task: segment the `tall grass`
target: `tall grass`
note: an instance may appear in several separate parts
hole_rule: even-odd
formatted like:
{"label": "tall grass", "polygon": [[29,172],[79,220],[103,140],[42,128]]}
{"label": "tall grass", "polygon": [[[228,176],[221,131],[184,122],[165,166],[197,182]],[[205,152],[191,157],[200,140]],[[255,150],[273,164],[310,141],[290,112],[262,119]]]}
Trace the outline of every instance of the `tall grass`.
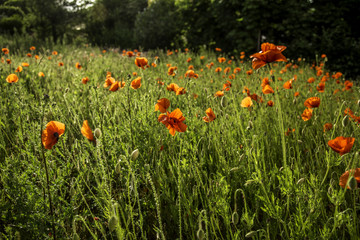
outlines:
{"label": "tall grass", "polygon": [[[161,51],[141,53],[151,62],[156,62],[157,66],[141,70],[134,63],[134,57],[129,58],[114,50],[103,53],[101,49],[68,45],[53,45],[49,48],[38,47],[32,55],[39,54],[39,60],[25,56],[31,43],[21,48],[10,48],[10,54],[2,57],[11,59],[12,64],[0,63],[0,167],[0,232],[2,238],[45,239],[53,238],[52,221],[48,199],[51,192],[55,228],[58,239],[330,239],[359,239],[359,189],[349,190],[339,187],[339,178],[345,170],[359,167],[358,140],[359,128],[354,121],[343,120],[344,110],[349,107],[356,115],[359,110],[359,89],[355,83],[352,89],[332,94],[336,88],[343,89],[344,76],[340,78],[340,84],[330,77],[322,94],[315,89],[322,76],[316,76],[316,71],[305,61],[290,61],[284,73],[285,63],[273,64],[247,75],[246,71],[251,69],[250,59],[243,62],[236,55],[231,64],[216,62],[221,53],[208,50],[196,54],[180,51],[170,56]],[[170,112],[179,107],[186,119],[187,130],[172,137],[166,127],[157,120],[160,113],[153,110],[157,100],[165,97],[171,101]],[[42,153],[41,133],[48,122],[53,120],[64,123],[67,129],[53,148]],[[356,137],[355,144],[350,152],[342,156],[332,151],[326,142],[338,136]],[[304,101],[313,96],[320,97],[321,103],[309,121],[303,121],[301,115],[305,108]],[[113,93],[102,86],[108,70],[116,80],[125,81],[127,86]],[[101,132],[95,143],[88,141],[80,132],[83,120],[88,120],[92,129],[98,128]],[[248,96],[242,90],[246,86],[264,100],[247,109],[240,106],[242,99]],[[213,96],[223,85],[236,66],[242,68],[231,81],[231,88],[222,98]],[[10,84],[4,80],[23,62],[31,64],[19,74],[19,82]],[[186,88],[187,94],[178,95],[165,89],[170,82]],[[261,90],[261,80],[267,76],[275,93],[264,95]],[[142,86],[136,90],[130,88],[134,71],[142,78]],[[213,122],[206,123],[201,119],[210,106],[217,117]],[[199,75],[198,79],[183,77],[190,64]],[[178,67],[176,77],[168,76],[166,63]],[[296,76],[292,89],[284,89],[282,84]],[[216,67],[232,67],[228,74],[214,72]],[[323,132],[324,123],[331,123],[335,126],[329,131]],[[270,99],[276,102],[272,108],[265,104]],[[87,76],[91,81],[82,85],[81,79]],[[137,148],[140,153],[137,159],[131,154]],[[317,82],[307,83],[309,77],[315,77]],[[80,62],[82,69],[75,69],[75,62]],[[214,65],[210,70],[205,65],[214,61]],[[49,173],[49,185],[46,178],[46,165]],[[37,75],[40,71],[45,73],[44,79]],[[60,55],[50,55],[55,49]],[[63,68],[57,65],[63,61]]]}

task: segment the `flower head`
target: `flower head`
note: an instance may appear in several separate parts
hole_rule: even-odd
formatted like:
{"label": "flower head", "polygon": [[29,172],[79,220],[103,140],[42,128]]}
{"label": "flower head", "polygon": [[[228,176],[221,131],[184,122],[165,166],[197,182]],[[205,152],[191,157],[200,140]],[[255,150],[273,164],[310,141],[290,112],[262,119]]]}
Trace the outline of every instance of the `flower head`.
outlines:
{"label": "flower head", "polygon": [[203,117],[203,121],[207,122],[207,123],[212,121],[216,119],[216,117],[212,109],[210,108],[209,107],[206,111],[206,115],[208,115]]}
{"label": "flower head", "polygon": [[319,107],[320,103],[320,98],[318,97],[311,97],[307,99],[304,103],[305,107],[311,108],[315,108]]}
{"label": "flower head", "polygon": [[355,138],[349,137],[343,137],[341,136],[334,139],[328,141],[328,144],[332,149],[333,150],[341,155],[343,155],[349,152],[350,152],[351,149],[355,141]]}
{"label": "flower head", "polygon": [[170,101],[166,98],[161,98],[163,99],[157,100],[157,103],[155,105],[155,111],[159,111],[158,110],[162,113],[165,113],[167,109],[170,105]]}
{"label": "flower head", "polygon": [[178,108],[171,112],[172,113],[167,112],[167,114],[162,114],[158,117],[158,121],[162,123],[169,129],[169,133],[173,136],[175,135],[176,131],[179,132],[185,132],[187,128],[187,125],[186,125],[182,122],[185,121],[185,118],[179,108]]}
{"label": "flower head", "polygon": [[282,61],[286,61],[286,57],[281,53],[287,48],[284,46],[277,46],[273,44],[269,43],[263,43],[261,46],[261,51],[250,56],[250,58],[253,58],[252,62],[252,66],[255,70],[267,64],[268,63]]}
{"label": "flower head", "polygon": [[90,128],[87,120],[84,120],[83,123],[81,130],[82,135],[88,139],[90,141],[94,141],[95,139],[92,131],[91,128]]}
{"label": "flower head", "polygon": [[57,142],[60,136],[64,134],[65,130],[65,125],[62,123],[55,121],[50,121],[46,126],[45,130],[43,130],[42,135],[42,143],[46,149],[51,149]]}
{"label": "flower head", "polygon": [[349,190],[350,188],[351,187],[347,186],[349,178],[350,175],[354,177],[357,183],[358,186],[360,182],[360,168],[355,168],[357,169],[352,169],[348,171],[347,171],[341,175],[340,179],[339,184],[343,189],[344,187],[345,189],[346,185]]}
{"label": "flower head", "polygon": [[148,60],[144,57],[136,57],[135,62],[135,63],[137,66],[142,68],[143,70],[148,64]]}
{"label": "flower head", "polygon": [[18,81],[19,79],[17,75],[15,74],[10,74],[6,79],[7,82],[10,83],[14,83]]}
{"label": "flower head", "polygon": [[131,88],[135,89],[135,90],[141,87],[141,77],[139,77],[135,79],[131,82]]}

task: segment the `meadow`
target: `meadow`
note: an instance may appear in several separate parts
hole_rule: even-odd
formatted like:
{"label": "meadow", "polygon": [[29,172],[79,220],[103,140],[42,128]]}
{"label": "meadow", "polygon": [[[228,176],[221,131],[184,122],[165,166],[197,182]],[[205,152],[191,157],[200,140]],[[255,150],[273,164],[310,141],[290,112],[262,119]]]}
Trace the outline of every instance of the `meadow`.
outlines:
{"label": "meadow", "polygon": [[302,58],[276,62],[253,69],[251,53],[243,53],[238,56],[228,56],[219,49],[204,49],[196,54],[187,49],[143,52],[139,50],[101,49],[89,46],[56,45],[51,49],[37,46],[18,49],[3,45],[1,54],[0,75],[0,110],[0,239],[266,239],[359,239],[359,191],[357,187],[360,177],[358,144],[360,95],[358,86],[339,72],[329,72],[326,67],[326,55],[318,56],[314,62]]}

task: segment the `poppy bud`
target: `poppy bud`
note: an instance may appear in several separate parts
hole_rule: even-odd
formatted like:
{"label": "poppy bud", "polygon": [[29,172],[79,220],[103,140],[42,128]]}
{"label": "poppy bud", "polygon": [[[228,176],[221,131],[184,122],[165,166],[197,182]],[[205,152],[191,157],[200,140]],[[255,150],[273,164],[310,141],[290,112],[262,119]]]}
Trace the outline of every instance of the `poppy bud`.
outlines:
{"label": "poppy bud", "polygon": [[199,240],[201,240],[205,238],[205,234],[202,228],[199,228],[198,232],[197,230],[197,236]]}
{"label": "poppy bud", "polygon": [[108,224],[110,231],[111,232],[116,229],[118,220],[117,220],[116,216],[112,216],[109,221]]}
{"label": "poppy bud", "polygon": [[298,180],[297,183],[299,185],[303,183],[305,179],[306,178],[302,178]]}
{"label": "poppy bud", "polygon": [[145,166],[144,167],[146,172],[149,172],[150,170],[150,168],[149,164],[145,164]]}
{"label": "poppy bud", "polygon": [[139,154],[139,150],[138,149],[134,150],[131,154],[131,158],[132,160],[136,160],[138,158]]}
{"label": "poppy bud", "polygon": [[352,176],[349,181],[348,184],[349,188],[352,189],[352,190],[357,188],[357,184],[358,184],[355,178]]}
{"label": "poppy bud", "polygon": [[237,224],[239,220],[239,216],[237,212],[233,212],[232,217],[232,221],[235,226]]}
{"label": "poppy bud", "polygon": [[98,128],[97,127],[94,131],[94,135],[98,140],[100,138],[102,133],[100,129]]}
{"label": "poppy bud", "polygon": [[252,231],[248,233],[244,236],[247,238],[250,238],[254,236],[257,232],[256,231]]}
{"label": "poppy bud", "polygon": [[116,173],[120,174],[121,172],[121,164],[120,166],[121,161],[120,159],[116,165],[115,169]]}
{"label": "poppy bud", "polygon": [[347,115],[343,118],[342,122],[342,126],[345,127],[348,125],[350,120],[349,119],[348,115]]}
{"label": "poppy bud", "polygon": [[76,192],[73,186],[72,188],[71,186],[70,191],[70,195],[73,196],[74,196]]}

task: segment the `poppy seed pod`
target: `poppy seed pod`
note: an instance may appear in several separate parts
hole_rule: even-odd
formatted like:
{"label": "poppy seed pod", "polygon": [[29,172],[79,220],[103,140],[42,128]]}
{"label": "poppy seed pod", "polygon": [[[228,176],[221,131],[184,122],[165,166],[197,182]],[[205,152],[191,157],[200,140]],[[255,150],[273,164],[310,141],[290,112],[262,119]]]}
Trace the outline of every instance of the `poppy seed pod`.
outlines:
{"label": "poppy seed pod", "polygon": [[201,240],[205,238],[205,234],[202,228],[199,228],[198,232],[197,230],[197,236],[199,240]]}
{"label": "poppy seed pod", "polygon": [[134,150],[131,154],[131,158],[132,160],[136,160],[138,158],[139,154],[139,150],[138,149]]}
{"label": "poppy seed pod", "polygon": [[239,221],[239,214],[237,212],[233,212],[232,217],[232,221],[235,226]]}
{"label": "poppy seed pod", "polygon": [[345,127],[349,124],[350,121],[348,115],[347,115],[343,118],[342,122],[342,126]]}
{"label": "poppy seed pod", "polygon": [[112,216],[109,220],[108,225],[111,232],[115,230],[117,226],[118,221],[116,216]]}
{"label": "poppy seed pod", "polygon": [[97,127],[94,131],[94,135],[98,140],[100,138],[102,133],[100,129],[98,128]]}
{"label": "poppy seed pod", "polygon": [[121,172],[121,164],[120,166],[121,160],[119,160],[115,167],[115,170],[117,174],[120,174]]}

